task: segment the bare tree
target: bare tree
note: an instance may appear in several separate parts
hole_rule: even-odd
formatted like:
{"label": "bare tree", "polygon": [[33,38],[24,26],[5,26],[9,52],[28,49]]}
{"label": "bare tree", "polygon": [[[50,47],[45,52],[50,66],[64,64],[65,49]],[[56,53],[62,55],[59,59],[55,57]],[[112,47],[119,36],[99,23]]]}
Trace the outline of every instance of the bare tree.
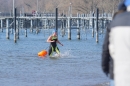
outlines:
{"label": "bare tree", "polygon": [[[95,9],[97,6],[100,10],[100,12],[112,12],[116,11],[118,6],[119,2],[123,1],[121,0],[15,0],[15,7],[19,8],[20,9],[25,8],[23,9],[27,12],[31,12],[33,10],[37,10],[37,9],[41,12],[45,11],[45,10],[49,12],[50,10],[50,12],[54,11],[55,8],[58,7],[60,11],[68,12],[68,11],[70,4],[68,3],[72,2],[73,4],[72,3],[73,14],[76,14],[77,12],[88,13],[91,11],[95,10]],[[0,3],[2,3],[0,6],[0,11],[4,12],[8,12],[12,10],[13,0],[0,0]],[[36,2],[38,1],[38,3]]]}
{"label": "bare tree", "polygon": [[76,10],[83,13],[86,12],[87,12],[88,8],[88,3],[89,5],[88,0],[84,0],[82,1],[86,4],[84,4],[81,2],[77,2],[75,6]]}
{"label": "bare tree", "polygon": [[59,6],[60,2],[60,0],[51,0],[52,2],[53,7],[56,8]]}

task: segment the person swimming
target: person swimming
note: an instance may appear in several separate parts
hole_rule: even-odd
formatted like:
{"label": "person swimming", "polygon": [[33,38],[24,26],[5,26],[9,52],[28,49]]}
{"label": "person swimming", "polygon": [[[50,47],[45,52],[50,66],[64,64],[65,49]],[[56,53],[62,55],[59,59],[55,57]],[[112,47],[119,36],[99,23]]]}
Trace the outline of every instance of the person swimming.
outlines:
{"label": "person swimming", "polygon": [[63,46],[62,42],[61,44],[60,41],[58,39],[57,35],[57,31],[55,30],[51,33],[53,34],[49,36],[47,40],[48,43],[49,41],[50,45],[48,52],[48,55],[51,56],[52,56],[53,52],[56,52],[59,56],[60,52],[58,46],[57,48],[57,43],[58,43]]}

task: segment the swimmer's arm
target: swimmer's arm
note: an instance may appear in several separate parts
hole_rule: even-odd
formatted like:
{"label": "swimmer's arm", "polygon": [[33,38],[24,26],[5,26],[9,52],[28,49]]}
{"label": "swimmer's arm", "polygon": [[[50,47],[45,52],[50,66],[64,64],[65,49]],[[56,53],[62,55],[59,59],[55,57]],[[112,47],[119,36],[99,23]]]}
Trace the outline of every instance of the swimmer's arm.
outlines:
{"label": "swimmer's arm", "polygon": [[57,44],[58,43],[63,46],[63,44],[59,42],[61,41],[57,40]]}
{"label": "swimmer's arm", "polygon": [[52,38],[52,36],[49,36],[47,40],[47,42],[55,42],[51,40]]}

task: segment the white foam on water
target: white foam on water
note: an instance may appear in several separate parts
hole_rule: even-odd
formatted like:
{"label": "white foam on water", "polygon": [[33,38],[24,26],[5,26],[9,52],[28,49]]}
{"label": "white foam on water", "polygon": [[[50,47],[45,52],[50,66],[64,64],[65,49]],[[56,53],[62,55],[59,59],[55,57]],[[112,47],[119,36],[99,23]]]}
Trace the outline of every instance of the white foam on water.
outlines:
{"label": "white foam on water", "polygon": [[74,57],[71,53],[71,51],[69,50],[66,51],[60,53],[60,55],[61,58],[67,58]]}
{"label": "white foam on water", "polygon": [[70,50],[65,51],[63,52],[64,51],[60,52],[60,55],[55,52],[52,54],[51,58],[73,58],[75,56],[72,55]]}

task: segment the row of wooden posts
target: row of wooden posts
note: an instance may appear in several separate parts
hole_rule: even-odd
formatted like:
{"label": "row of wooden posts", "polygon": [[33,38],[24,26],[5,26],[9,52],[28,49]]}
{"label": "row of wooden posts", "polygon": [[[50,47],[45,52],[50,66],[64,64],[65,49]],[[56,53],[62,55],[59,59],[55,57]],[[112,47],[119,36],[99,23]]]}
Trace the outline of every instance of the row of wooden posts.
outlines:
{"label": "row of wooden posts", "polygon": [[[51,28],[48,29],[53,28],[57,29],[55,30],[58,31],[59,25],[59,20],[61,23],[61,29],[65,29],[64,31],[68,29],[68,39],[71,40],[71,33],[72,27],[72,23],[76,21],[77,37],[77,39],[80,39],[80,33],[81,25],[86,29],[85,25],[86,27],[87,25],[89,29],[90,20],[89,22],[88,18],[82,17],[68,17],[58,18],[58,8],[56,8],[56,10],[55,17],[45,18],[47,17],[37,17],[33,18],[32,16],[32,18],[28,17],[17,17],[17,13],[16,15],[17,11],[15,7],[15,11],[14,16],[13,18],[6,18],[6,38],[9,39],[9,29],[10,25],[14,25],[14,41],[16,44],[17,40],[18,38],[19,40],[19,32],[18,25],[21,25],[17,23],[17,20],[24,20],[25,24],[25,37],[27,37],[27,20],[30,20],[30,27],[32,32],[33,30],[33,23],[36,19],[37,24],[35,25],[37,30],[38,28],[38,21],[41,20],[45,22],[42,22],[44,26],[44,30],[45,29],[47,29],[47,26]],[[91,18],[92,28],[92,37],[94,37],[94,30],[96,33],[96,41],[98,44],[98,36],[99,24],[99,11],[97,7],[96,13],[96,17]],[[108,21],[112,19],[101,18],[103,19],[101,19],[100,20],[102,20],[102,29],[105,28],[104,21]],[[3,26],[3,21],[1,18],[1,31]],[[12,19],[13,19],[13,22],[9,24],[9,20]],[[94,15],[95,14],[91,15],[94,16]],[[63,33],[62,36],[64,35]],[[42,27],[43,27],[43,26],[40,26]],[[22,26],[23,28],[23,25]]]}

